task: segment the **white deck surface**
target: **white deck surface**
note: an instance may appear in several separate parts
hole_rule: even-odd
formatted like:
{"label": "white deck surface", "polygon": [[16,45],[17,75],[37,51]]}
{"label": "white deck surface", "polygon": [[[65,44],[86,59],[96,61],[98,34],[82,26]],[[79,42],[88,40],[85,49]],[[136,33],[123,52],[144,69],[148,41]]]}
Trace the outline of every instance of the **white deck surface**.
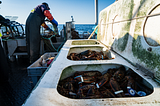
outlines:
{"label": "white deck surface", "polygon": [[[57,57],[50,67],[42,77],[35,88],[30,95],[26,101],[23,105],[24,106],[105,106],[103,105],[112,106],[120,105],[127,106],[153,106],[159,106],[160,104],[160,98],[159,100],[160,94],[160,86],[148,76],[144,76],[144,72],[143,74],[140,70],[137,70],[136,68],[126,61],[121,57],[116,54],[113,55],[115,55],[115,59],[110,60],[90,61],[72,61],[67,59],[67,57],[69,50],[72,47],[87,46],[95,46],[93,45],[71,45],[73,40],[68,40],[63,47],[59,53]],[[140,75],[142,77],[154,87],[154,90],[152,94],[144,97],[140,97],[122,98],[112,98],[92,99],[74,99],[68,98],[63,96],[58,93],[56,88],[60,78],[62,72],[66,67],[74,65],[81,65],[84,64],[106,64],[104,65],[111,64],[118,64],[126,66],[130,68]]]}

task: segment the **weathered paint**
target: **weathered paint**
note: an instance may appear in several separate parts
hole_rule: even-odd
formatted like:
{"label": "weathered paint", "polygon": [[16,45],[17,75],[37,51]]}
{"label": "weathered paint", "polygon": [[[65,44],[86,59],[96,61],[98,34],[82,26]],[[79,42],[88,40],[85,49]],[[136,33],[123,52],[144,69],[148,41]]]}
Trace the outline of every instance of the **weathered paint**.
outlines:
{"label": "weathered paint", "polygon": [[[121,3],[120,1],[118,5],[113,5],[110,10],[108,10],[109,12],[107,16],[107,11],[104,10],[104,13],[103,10],[100,16],[100,21],[99,19],[100,23],[100,27],[98,39],[102,41],[107,41],[108,44],[114,44],[111,46],[115,45],[113,46],[120,46],[116,49],[120,49],[118,50],[123,51],[125,48],[127,44],[128,40],[128,34],[130,27],[130,23],[131,23],[130,21],[126,22],[119,23],[121,24],[120,26],[122,27],[118,27],[118,29],[120,33],[118,35],[114,34],[115,33],[111,30],[116,31],[115,28],[116,28],[114,24],[113,25],[111,24],[105,24],[111,22],[119,21],[123,19],[128,19],[132,18],[132,14],[133,8],[134,5],[133,0],[123,0]],[[116,38],[117,42],[112,42],[113,40],[111,39],[113,38],[114,36]],[[107,37],[105,36],[111,33],[113,33],[113,36],[113,37],[112,36],[109,37],[108,35]],[[120,39],[124,36],[125,35],[124,39]],[[118,13],[114,12],[116,11],[120,12]],[[105,29],[103,30],[101,32],[101,29]],[[103,21],[101,21],[101,20],[105,20]]]}
{"label": "weathered paint", "polygon": [[[150,17],[146,18],[146,20],[144,24],[144,34],[143,32],[144,36],[144,37],[146,41],[148,44],[148,45],[153,46],[160,46],[160,39],[159,34],[160,36],[159,27],[156,27],[160,25],[160,20],[159,22],[160,16],[160,15],[156,15],[158,16]],[[154,8],[151,10],[150,11],[149,15],[156,14],[156,13],[160,13],[159,10],[160,12],[160,4],[158,5]]]}
{"label": "weathered paint", "polygon": [[[137,68],[132,65],[120,56],[115,53],[115,59],[109,60],[89,61],[73,61],[69,60],[66,58],[68,53],[71,48],[79,48],[82,46],[82,48],[90,46],[91,47],[96,45],[73,45],[72,46],[72,42],[76,40],[67,40],[67,41],[62,48],[56,59],[51,65],[51,66],[47,72],[45,72],[45,75],[43,75],[35,89],[34,88],[32,92],[26,101],[23,105],[24,106],[65,106],[63,105],[72,106],[88,106],[86,105],[93,106],[105,106],[103,105],[112,106],[120,106],[118,105],[129,106],[150,105],[159,106],[160,104],[160,99],[159,101],[160,93],[160,88],[159,90],[160,85],[151,78],[143,73],[141,70],[137,70]],[[143,78],[142,83],[153,89],[153,93],[147,96],[143,97],[134,97],[114,98],[109,98],[89,99],[73,99],[65,97],[58,93],[57,88],[60,79],[66,78],[67,77],[71,75],[76,71],[84,71],[97,70],[101,72],[105,72],[110,68],[116,68],[122,65],[131,69],[135,72],[141,77]],[[101,46],[105,47],[106,46],[101,43],[98,45]]]}
{"label": "weathered paint", "polygon": [[[99,19],[99,26],[98,39],[108,46],[112,47],[112,49],[134,64],[139,64],[152,71],[158,79],[160,78],[160,74],[156,74],[160,72],[160,64],[159,66],[160,60],[160,33],[159,31],[160,27],[159,22],[160,24],[160,15],[158,15],[151,17],[146,17],[146,15],[151,15],[159,13],[160,8],[160,4],[159,0],[118,0],[120,1],[114,3],[100,12]],[[102,22],[100,20],[107,20]],[[106,39],[103,38],[108,38]]]}
{"label": "weathered paint", "polygon": [[[158,53],[159,49],[159,47],[155,48],[155,47],[151,45],[155,43],[149,43],[144,39],[151,39],[146,37],[148,36],[142,34],[143,30],[143,26],[145,31],[145,29],[144,25],[143,25],[146,18],[141,18],[143,19],[137,19],[137,21],[134,37],[132,44],[132,46],[133,56],[139,60],[141,61],[137,62],[137,63],[141,64],[152,71],[154,74],[155,72],[155,77],[159,79],[160,79],[160,76],[156,73],[160,73],[156,71],[160,71],[160,64],[159,66],[160,60],[160,53]],[[137,17],[142,16],[148,15],[148,14],[151,10],[153,8],[160,3],[155,1],[150,0],[144,1],[146,0],[141,0],[141,5],[137,14]],[[153,28],[150,27],[150,26],[146,26],[151,28],[147,28],[147,32],[154,32]],[[156,22],[160,21],[159,19],[155,20],[156,19],[151,19],[152,21],[153,22],[158,23]],[[147,49],[151,46],[152,50],[150,53]],[[155,38],[154,40],[151,41],[154,42],[157,40]],[[159,35],[157,37],[157,39],[159,38],[160,34],[159,32]],[[154,26],[159,28],[160,28],[159,26]],[[147,42],[148,44],[148,45],[146,44]],[[151,23],[153,24],[155,23],[153,23]],[[152,36],[154,36],[153,34]],[[150,5],[147,5],[148,4]],[[149,18],[150,20],[150,17]],[[146,22],[147,24],[147,21]],[[153,30],[150,30],[151,29]]]}
{"label": "weathered paint", "polygon": [[74,72],[74,71],[70,65],[69,67],[68,67],[64,70],[63,70],[61,75],[60,80],[65,79],[67,77],[71,76]]}
{"label": "weathered paint", "polygon": [[147,14],[152,7],[159,2],[158,1],[158,0],[157,1],[151,0],[141,0],[140,3],[140,5],[138,9],[137,17],[142,16],[148,15]]}
{"label": "weathered paint", "polygon": [[89,40],[91,41],[85,40],[82,40],[78,41],[74,41],[73,40],[72,45],[98,45],[100,43],[95,40]]}
{"label": "weathered paint", "polygon": [[[159,66],[160,60],[160,55],[155,53],[153,52],[155,51],[152,51],[150,52],[142,47],[141,40],[142,39],[141,36],[138,36],[138,38],[133,40],[132,47],[133,54],[135,58],[139,59],[141,63],[142,62],[146,64],[144,65],[151,70],[152,69],[153,70],[154,69],[158,69],[159,72],[160,70],[159,71],[160,68],[160,64]],[[155,75],[157,76],[155,77],[158,77],[160,80],[160,76]]]}

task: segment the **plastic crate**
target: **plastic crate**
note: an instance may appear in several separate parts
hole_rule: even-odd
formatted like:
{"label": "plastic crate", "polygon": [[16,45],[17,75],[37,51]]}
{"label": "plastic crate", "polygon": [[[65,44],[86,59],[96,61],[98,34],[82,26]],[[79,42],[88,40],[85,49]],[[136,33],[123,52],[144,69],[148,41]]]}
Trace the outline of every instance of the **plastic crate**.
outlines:
{"label": "plastic crate", "polygon": [[46,69],[49,67],[45,66],[46,67],[40,66],[40,62],[44,59],[45,60],[50,57],[54,57],[59,53],[57,52],[48,52],[50,53],[46,53],[43,55],[36,61],[28,67],[27,66],[28,76],[32,77],[31,78],[34,86],[38,81],[39,79],[46,70]]}

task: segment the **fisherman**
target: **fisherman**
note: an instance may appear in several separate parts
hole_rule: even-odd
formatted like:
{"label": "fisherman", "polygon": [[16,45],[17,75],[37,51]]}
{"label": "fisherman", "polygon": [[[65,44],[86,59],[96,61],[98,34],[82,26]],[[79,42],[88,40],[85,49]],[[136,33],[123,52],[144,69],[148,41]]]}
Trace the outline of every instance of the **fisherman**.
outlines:
{"label": "fisherman", "polygon": [[52,24],[56,25],[56,27],[58,26],[58,22],[54,19],[49,10],[50,10],[49,5],[47,3],[43,2],[42,4],[37,6],[37,7],[32,10],[26,21],[25,31],[26,35],[26,39],[27,49],[30,61],[30,63],[32,63],[38,59],[40,54],[40,42],[41,38],[40,31],[40,26],[43,26],[45,29],[50,31],[50,33],[54,31],[48,27],[45,23],[45,21],[44,23],[46,16]]}
{"label": "fisherman", "polygon": [[0,83],[4,83],[8,81],[9,77],[9,75],[10,69],[8,60],[3,47],[2,37],[1,39],[2,35],[2,32],[0,27]]}
{"label": "fisherman", "polygon": [[[9,66],[9,62],[6,54],[4,50],[2,39],[1,36],[2,38],[2,32],[1,28],[2,24],[1,22],[6,20],[1,14],[0,17],[0,84],[6,84],[4,83],[8,82],[9,78],[9,73],[11,70]],[[0,0],[0,5],[2,3]]]}
{"label": "fisherman", "polygon": [[71,28],[71,34],[72,38],[70,39],[80,39],[79,34],[75,29],[76,28]]}

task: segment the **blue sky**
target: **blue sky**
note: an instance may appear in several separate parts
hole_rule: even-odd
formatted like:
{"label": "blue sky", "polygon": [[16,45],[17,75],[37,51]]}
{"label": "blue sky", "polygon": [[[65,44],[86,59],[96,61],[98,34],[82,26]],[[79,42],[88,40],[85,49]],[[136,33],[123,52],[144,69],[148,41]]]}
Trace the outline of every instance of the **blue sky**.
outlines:
{"label": "blue sky", "polygon": [[[88,24],[88,23],[93,24],[95,23],[95,0],[1,0],[2,2],[2,4],[0,4],[0,11],[1,15],[6,16],[18,16],[18,19],[15,21],[18,21],[20,23],[25,24],[25,22],[31,10],[43,2],[47,2],[49,4],[50,10],[50,11],[53,16],[58,22],[59,24],[63,24],[68,21],[71,21],[71,16],[73,16],[75,23]],[[98,0],[98,10],[99,12],[111,4],[115,2],[115,0]]]}

